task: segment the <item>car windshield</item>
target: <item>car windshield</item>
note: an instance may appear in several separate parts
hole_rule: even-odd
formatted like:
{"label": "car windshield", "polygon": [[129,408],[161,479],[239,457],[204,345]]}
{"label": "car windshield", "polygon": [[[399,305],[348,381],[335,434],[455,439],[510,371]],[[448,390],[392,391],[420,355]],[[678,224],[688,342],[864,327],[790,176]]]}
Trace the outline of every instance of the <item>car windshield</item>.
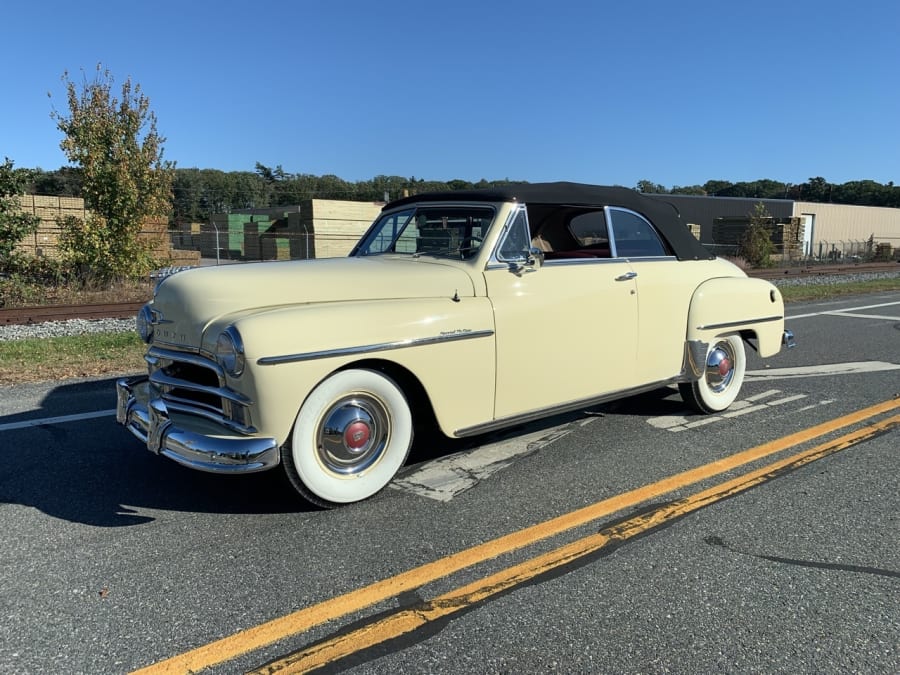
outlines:
{"label": "car windshield", "polygon": [[494,217],[494,209],[489,207],[443,206],[429,206],[414,207],[389,213],[381,217],[359,245],[356,255],[365,256],[384,254],[405,254],[414,256],[425,255],[467,259],[475,256],[480,248]]}

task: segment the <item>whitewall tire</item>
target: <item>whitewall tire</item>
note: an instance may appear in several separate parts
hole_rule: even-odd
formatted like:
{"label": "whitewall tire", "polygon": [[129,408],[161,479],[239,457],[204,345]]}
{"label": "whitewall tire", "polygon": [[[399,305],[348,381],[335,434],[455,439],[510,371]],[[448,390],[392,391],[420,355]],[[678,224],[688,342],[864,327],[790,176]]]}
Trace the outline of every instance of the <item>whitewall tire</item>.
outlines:
{"label": "whitewall tire", "polygon": [[296,420],[289,445],[282,449],[282,462],[289,481],[304,498],[315,504],[326,508],[363,500],[375,494],[387,485],[406,460],[413,440],[413,424],[409,405],[401,389],[391,378],[372,370],[354,369],[335,373],[317,386],[302,405]]}
{"label": "whitewall tire", "polygon": [[683,399],[692,407],[703,413],[713,413],[725,410],[735,401],[743,384],[746,367],[746,356],[743,342],[740,336],[735,334],[718,338],[711,344],[707,354],[703,374],[697,381],[679,384],[679,389]]}

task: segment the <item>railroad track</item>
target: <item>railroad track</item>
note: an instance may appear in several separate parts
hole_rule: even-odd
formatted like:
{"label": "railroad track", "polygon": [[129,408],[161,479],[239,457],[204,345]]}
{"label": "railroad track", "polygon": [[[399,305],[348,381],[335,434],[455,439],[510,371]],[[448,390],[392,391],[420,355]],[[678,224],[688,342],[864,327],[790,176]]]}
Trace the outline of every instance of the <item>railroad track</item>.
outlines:
{"label": "railroad track", "polygon": [[57,305],[19,308],[8,308],[0,309],[0,326],[7,325],[23,325],[75,319],[91,320],[113,318],[133,318],[144,303],[124,302],[120,303],[88,304],[82,305]]}
{"label": "railroad track", "polygon": [[886,272],[900,272],[900,264],[896,262],[887,262],[885,263],[867,263],[849,264],[804,266],[761,269],[746,271],[750,276],[765,279],[774,279],[795,276],[837,276],[851,274]]}
{"label": "railroad track", "polygon": [[[143,303],[128,302],[123,303],[88,304],[84,305],[60,305],[33,307],[0,309],[0,325],[23,325],[54,321],[77,319],[92,320],[110,318],[131,318],[135,316]],[[757,278],[772,279],[794,276],[832,276],[889,271],[900,271],[900,263],[869,263],[764,269],[760,270],[749,270],[749,275]]]}

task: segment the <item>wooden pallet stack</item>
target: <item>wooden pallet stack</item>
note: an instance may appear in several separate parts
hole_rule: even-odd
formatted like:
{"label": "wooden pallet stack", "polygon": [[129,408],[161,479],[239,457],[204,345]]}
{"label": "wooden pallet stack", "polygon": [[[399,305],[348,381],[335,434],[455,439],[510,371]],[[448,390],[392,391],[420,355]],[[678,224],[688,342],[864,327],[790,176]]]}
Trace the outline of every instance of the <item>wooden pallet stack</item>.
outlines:
{"label": "wooden pallet stack", "polygon": [[[21,210],[38,218],[39,223],[35,233],[24,238],[17,248],[22,253],[36,257],[56,258],[60,256],[59,244],[61,232],[59,223],[69,216],[83,221],[90,215],[82,198],[39,195],[20,195],[18,199]],[[186,265],[199,263],[199,253],[192,251],[184,251],[173,249],[168,230],[168,222],[166,218],[153,218],[146,221],[142,228],[142,237],[151,240],[153,255],[166,264]]]}
{"label": "wooden pallet stack", "polygon": [[27,237],[20,243],[18,250],[29,255],[54,258],[58,255],[60,229],[58,225],[59,220],[70,216],[83,220],[87,213],[84,204],[84,200],[80,198],[39,195],[20,195],[18,198],[20,207],[23,212],[36,216],[40,221],[35,232]]}
{"label": "wooden pallet stack", "polygon": [[[800,218],[770,218],[766,226],[777,252],[781,254],[786,258],[791,258],[799,256],[802,250],[803,234],[803,225]],[[739,250],[741,241],[750,224],[750,217],[723,217],[714,219],[712,234],[713,242],[722,250],[728,250],[736,254]]]}

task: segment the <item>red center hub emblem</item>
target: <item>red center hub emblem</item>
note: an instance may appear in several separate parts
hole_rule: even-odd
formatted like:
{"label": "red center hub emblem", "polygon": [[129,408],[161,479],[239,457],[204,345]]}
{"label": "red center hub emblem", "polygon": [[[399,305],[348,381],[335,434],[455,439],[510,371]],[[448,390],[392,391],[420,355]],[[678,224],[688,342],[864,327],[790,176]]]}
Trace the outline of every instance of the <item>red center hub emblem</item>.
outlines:
{"label": "red center hub emblem", "polygon": [[364,447],[368,442],[370,438],[370,431],[369,427],[365,422],[359,421],[355,421],[346,428],[344,434],[344,443],[349,449],[358,450]]}
{"label": "red center hub emblem", "polygon": [[725,358],[719,362],[718,369],[720,376],[726,376],[730,372],[731,368],[731,363],[729,359]]}

